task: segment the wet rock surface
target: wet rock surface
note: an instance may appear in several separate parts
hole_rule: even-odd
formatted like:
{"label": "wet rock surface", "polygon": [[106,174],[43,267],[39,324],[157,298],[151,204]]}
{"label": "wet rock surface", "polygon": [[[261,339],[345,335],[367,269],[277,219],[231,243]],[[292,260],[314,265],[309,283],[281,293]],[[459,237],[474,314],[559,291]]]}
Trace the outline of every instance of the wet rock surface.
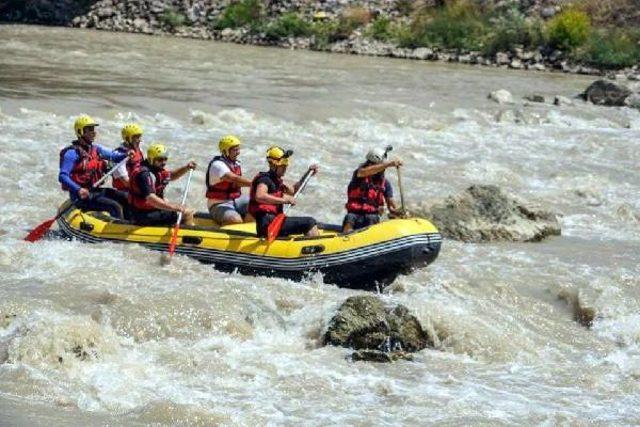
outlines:
{"label": "wet rock surface", "polygon": [[429,346],[433,346],[433,341],[424,330],[416,317],[410,314],[407,308],[401,305],[393,307],[387,307],[378,297],[367,295],[350,297],[342,304],[332,319],[324,337],[324,344],[347,347],[357,350],[352,356],[352,360],[364,360],[380,362],[388,362],[400,359],[411,359],[407,353],[419,351]]}
{"label": "wet rock surface", "polygon": [[630,89],[624,85],[612,81],[602,80],[597,80],[590,85],[581,96],[584,100],[589,101],[597,105],[614,106],[625,106],[625,100],[633,93]]}
{"label": "wet rock surface", "polygon": [[559,223],[556,217],[553,213],[534,208],[505,194],[499,187],[491,185],[473,185],[460,194],[451,196],[442,201],[438,201],[431,205],[414,206],[412,212],[429,219],[437,226],[444,237],[469,242],[512,241],[532,242],[541,240],[551,235],[560,235],[561,231]]}

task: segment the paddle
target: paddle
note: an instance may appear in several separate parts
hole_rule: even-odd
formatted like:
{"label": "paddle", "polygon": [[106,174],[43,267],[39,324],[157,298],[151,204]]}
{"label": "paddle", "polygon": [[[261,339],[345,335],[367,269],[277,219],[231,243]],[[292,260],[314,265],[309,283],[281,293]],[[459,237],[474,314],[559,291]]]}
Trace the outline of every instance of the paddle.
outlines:
{"label": "paddle", "polygon": [[[178,231],[179,231],[183,213],[182,214],[182,210],[178,215],[177,221],[174,227],[171,241],[169,247],[169,252],[168,261],[170,261],[174,253],[176,248],[177,238]],[[188,193],[193,172],[193,169],[190,169],[184,191],[181,203],[181,207],[184,207]]]}
{"label": "paddle", "polygon": [[404,195],[403,190],[401,175],[401,171],[400,166],[397,166],[398,185],[400,194],[401,210],[401,217],[406,217],[407,213],[405,209]]}
{"label": "paddle", "polygon": [[[74,204],[70,203],[67,207],[63,209],[54,217],[50,219],[45,221],[32,230],[24,239],[26,241],[35,242],[41,239],[51,227],[53,223],[66,213]],[[127,162],[128,157],[117,164],[111,169],[100,179],[96,183],[92,185],[91,189],[94,189],[101,185],[106,179],[114,173],[116,169]]]}
{"label": "paddle", "polygon": [[[277,215],[274,219],[269,225],[267,231],[267,239],[268,243],[272,243],[278,235],[286,218],[286,213],[291,205],[289,205],[284,208],[283,212]],[[302,178],[302,182],[300,186],[294,195],[294,199],[301,193],[306,186],[310,179],[313,175],[313,170],[309,169]]]}

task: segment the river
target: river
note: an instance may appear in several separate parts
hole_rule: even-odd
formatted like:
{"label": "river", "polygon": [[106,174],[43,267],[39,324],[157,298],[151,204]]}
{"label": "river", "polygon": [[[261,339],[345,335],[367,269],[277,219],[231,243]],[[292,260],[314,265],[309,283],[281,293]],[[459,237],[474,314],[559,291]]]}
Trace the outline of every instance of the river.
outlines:
{"label": "river", "polygon": [[[640,112],[631,109],[595,107],[575,100],[574,105],[526,104],[521,98],[529,93],[574,97],[593,81],[588,77],[233,45],[206,41],[45,27],[1,25],[0,30],[0,240],[0,425],[343,425],[628,425],[640,423],[640,149]],[[222,273],[182,256],[161,268],[158,254],[142,247],[49,240],[31,244],[21,240],[30,228],[54,215],[64,196],[57,183],[58,153],[73,137],[73,119],[84,112],[100,121],[98,142],[114,148],[119,142],[119,128],[130,120],[143,124],[143,145],[161,141],[169,146],[173,166],[194,158],[199,165],[187,203],[204,211],[204,171],[221,135],[232,133],[243,139],[242,160],[247,176],[264,169],[266,148],[273,143],[295,150],[289,174],[297,179],[312,161],[322,168],[291,213],[312,214],[324,222],[341,222],[348,178],[370,147],[391,145],[405,163],[403,179],[407,201],[415,203],[445,197],[474,184],[496,184],[510,193],[558,213],[563,235],[537,243],[466,244],[445,239],[439,258],[427,268],[399,278],[381,297],[387,302],[404,304],[439,338],[435,348],[416,353],[414,361],[379,364],[347,361],[348,349],[321,346],[322,336],[338,305],[357,292],[324,284],[319,276],[302,283]],[[507,88],[514,96],[514,105],[499,105],[487,99],[488,92]],[[580,309],[597,313],[591,329],[580,325],[575,319]],[[177,201],[183,185],[173,185],[167,197]]]}

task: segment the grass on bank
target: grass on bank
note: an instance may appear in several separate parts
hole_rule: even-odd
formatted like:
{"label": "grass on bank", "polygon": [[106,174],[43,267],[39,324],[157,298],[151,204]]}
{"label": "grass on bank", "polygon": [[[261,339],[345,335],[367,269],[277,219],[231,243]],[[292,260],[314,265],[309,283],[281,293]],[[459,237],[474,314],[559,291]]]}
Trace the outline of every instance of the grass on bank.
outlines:
{"label": "grass on bank", "polygon": [[431,2],[420,0],[401,0],[395,5],[403,18],[393,21],[387,16],[375,16],[371,11],[361,6],[347,8],[341,14],[330,19],[312,22],[294,13],[285,14],[270,22],[267,18],[261,2],[257,0],[240,0],[229,5],[214,25],[215,29],[244,27],[256,34],[261,33],[273,40],[295,37],[314,37],[317,49],[347,38],[358,29],[367,37],[409,48],[426,47],[437,47],[462,51],[473,51],[492,56],[498,52],[513,51],[517,49],[550,51],[561,50],[568,58],[600,68],[617,69],[640,63],[640,31],[636,23],[640,23],[640,8],[633,5],[634,0],[578,0],[548,20],[524,15],[516,6],[496,6],[487,1],[459,0],[438,0],[439,7],[430,7]]}

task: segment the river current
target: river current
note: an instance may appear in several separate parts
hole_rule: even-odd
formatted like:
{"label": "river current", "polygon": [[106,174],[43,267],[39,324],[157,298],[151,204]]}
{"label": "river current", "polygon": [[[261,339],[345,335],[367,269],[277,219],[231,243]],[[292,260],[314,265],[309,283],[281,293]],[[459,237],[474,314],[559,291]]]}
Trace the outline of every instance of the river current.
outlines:
{"label": "river current", "polygon": [[[575,100],[573,105],[528,104],[521,98],[529,93],[575,97],[594,79],[586,77],[253,47],[194,40],[43,27],[0,25],[0,396],[0,425],[358,425],[628,425],[640,423],[640,149],[640,112],[631,109],[597,107]],[[178,166],[193,158],[199,164],[187,202],[204,211],[204,171],[221,135],[231,133],[241,137],[244,174],[264,169],[266,148],[275,143],[295,151],[289,173],[296,180],[313,161],[321,168],[291,213],[311,214],[323,222],[341,222],[349,176],[370,147],[391,145],[405,163],[403,180],[408,203],[440,199],[474,184],[492,184],[558,214],[563,234],[539,243],[466,244],[445,239],[439,258],[430,267],[401,277],[380,296],[387,302],[405,304],[438,338],[435,348],[416,353],[414,361],[389,364],[350,362],[348,349],[321,346],[322,336],[337,307],[349,296],[360,293],[324,284],[320,275],[301,283],[223,273],[182,256],[161,267],[158,253],[136,246],[45,240],[32,245],[21,240],[29,229],[54,215],[64,196],[57,183],[58,153],[73,137],[73,119],[84,112],[100,121],[98,143],[115,148],[121,126],[130,120],[143,124],[143,146],[163,141],[171,150],[170,165]],[[497,105],[486,94],[504,88],[514,94],[514,105]],[[585,311],[596,315],[590,329],[575,320]],[[168,198],[179,201],[182,182],[169,188]]]}

